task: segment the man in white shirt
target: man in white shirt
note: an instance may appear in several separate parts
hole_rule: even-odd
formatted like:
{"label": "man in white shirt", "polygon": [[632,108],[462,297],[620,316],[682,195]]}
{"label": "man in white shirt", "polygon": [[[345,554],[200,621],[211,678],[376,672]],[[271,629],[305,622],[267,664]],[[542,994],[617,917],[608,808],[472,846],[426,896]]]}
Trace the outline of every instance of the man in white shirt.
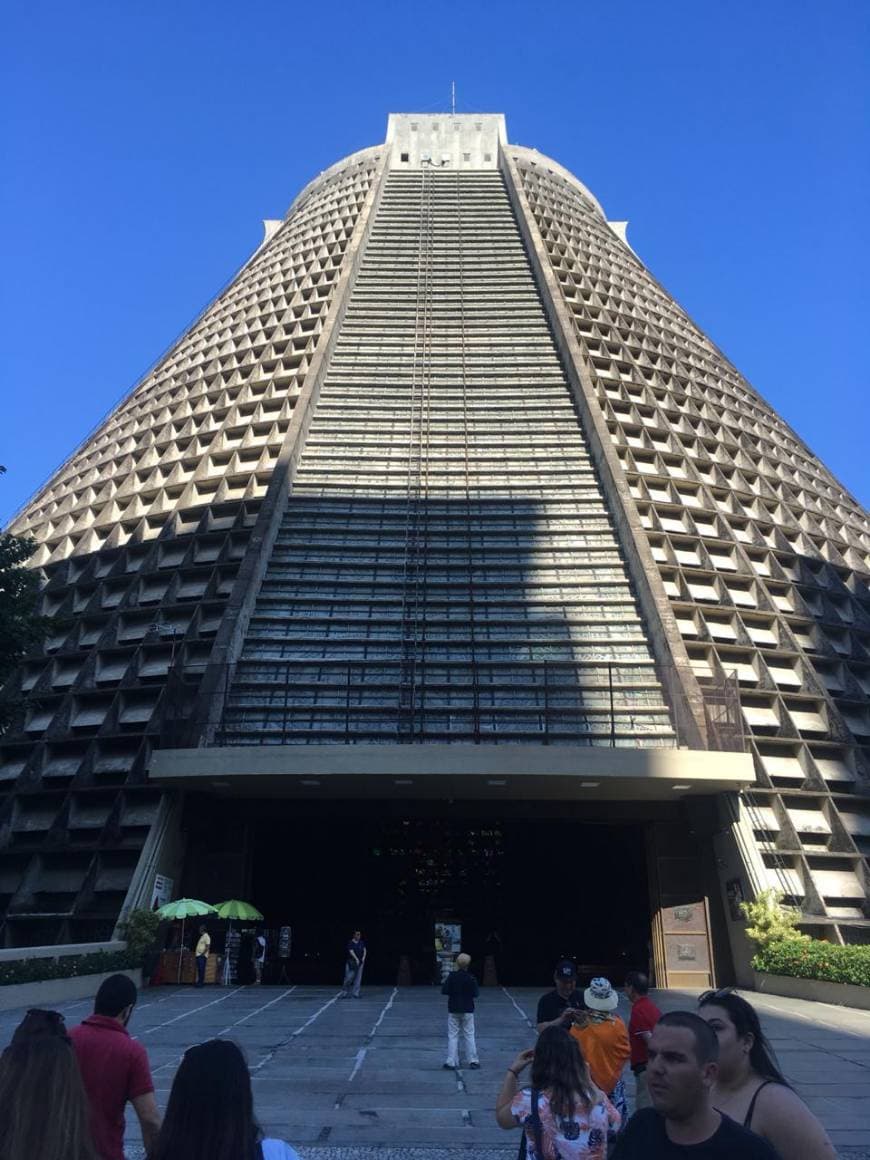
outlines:
{"label": "man in white shirt", "polygon": [[255,981],[256,985],[262,984],[262,976],[266,953],[266,938],[261,930],[257,935],[254,948],[254,957]]}
{"label": "man in white shirt", "polygon": [[197,942],[195,951],[196,961],[196,987],[202,987],[205,983],[205,973],[210,947],[211,940],[205,925],[201,925],[199,929],[199,937]]}

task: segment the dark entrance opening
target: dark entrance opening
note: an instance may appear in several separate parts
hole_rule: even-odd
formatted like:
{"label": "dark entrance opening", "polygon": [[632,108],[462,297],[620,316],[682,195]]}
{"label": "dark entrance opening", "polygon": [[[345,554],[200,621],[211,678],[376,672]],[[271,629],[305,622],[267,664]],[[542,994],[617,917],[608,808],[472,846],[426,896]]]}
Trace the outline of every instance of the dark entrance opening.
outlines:
{"label": "dark entrance opening", "polygon": [[413,983],[431,983],[435,977],[434,926],[444,919],[462,924],[462,943],[480,972],[486,954],[494,954],[500,983],[546,985],[560,956],[573,958],[589,976],[604,973],[619,982],[627,969],[648,966],[650,919],[644,828],[641,824],[587,823],[575,818],[388,816],[360,804],[356,816],[349,816],[348,803],[314,813],[275,801],[247,825],[249,896],[265,914],[269,928],[289,923],[293,930],[292,979],[296,982],[336,983],[340,979],[345,943],[356,926],[363,929],[370,948],[366,976],[369,982],[394,984],[401,956],[408,958]]}

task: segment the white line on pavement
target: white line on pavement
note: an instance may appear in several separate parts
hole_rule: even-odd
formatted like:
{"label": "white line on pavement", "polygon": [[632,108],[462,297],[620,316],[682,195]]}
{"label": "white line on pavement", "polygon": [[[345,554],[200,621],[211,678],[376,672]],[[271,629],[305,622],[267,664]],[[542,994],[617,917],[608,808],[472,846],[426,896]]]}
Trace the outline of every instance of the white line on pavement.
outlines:
{"label": "white line on pavement", "polygon": [[301,1034],[326,1010],[338,1000],[340,994],[337,994],[325,1004],[306,1021],[302,1026],[291,1033],[290,1039],[294,1038]]}
{"label": "white line on pavement", "polygon": [[[366,1039],[371,1040],[376,1034],[380,1026],[393,1004],[399,989],[395,986]],[[357,1053],[352,1071],[348,1079],[348,1084],[352,1081],[361,1068],[365,1059],[368,1048],[363,1046]],[[335,1107],[339,1106],[338,1100]]]}
{"label": "white line on pavement", "polygon": [[535,1024],[533,1023],[528,1015],[517,1003],[506,987],[502,986],[501,989],[504,994],[509,1000],[522,1019],[523,1019],[530,1028],[534,1028]]}
{"label": "white line on pavement", "polygon": [[168,994],[159,999],[153,999],[145,1003],[137,1003],[134,1009],[134,1014],[136,1014],[155,1005],[158,1005],[166,1002],[174,996],[172,994]]}
{"label": "white line on pavement", "polygon": [[393,1005],[399,988],[394,987],[393,991],[372,1028],[369,1034],[369,1039],[374,1036],[389,1011]]}
{"label": "white line on pavement", "polygon": [[[265,1010],[296,989],[295,985],[287,989],[282,994],[236,1021],[220,1031],[216,1033],[216,1038],[228,1033],[231,1029],[238,1026],[254,1016]],[[184,1052],[182,1054],[152,1069],[152,1076],[161,1072],[167,1068],[177,1066],[184,1057]]]}
{"label": "white line on pavement", "polygon": [[222,1003],[245,988],[242,986],[217,999],[193,1008],[159,1024],[153,1026],[142,1031],[136,1038],[140,1038],[155,1031],[187,1018],[196,1013],[215,1005]]}
{"label": "white line on pavement", "polygon": [[305,1031],[317,1018],[340,998],[343,992],[338,992],[334,997],[317,1010],[306,1022],[278,1044],[256,1064],[248,1069],[253,1073],[258,1071],[270,1061],[281,1047],[285,1046]]}
{"label": "white line on pavement", "polygon": [[348,1082],[351,1082],[362,1066],[366,1056],[368,1048],[364,1047],[357,1052],[353,1069],[349,1077]]}
{"label": "white line on pavement", "polygon": [[219,1037],[228,1033],[229,1031],[252,1018],[280,1001],[292,992],[296,990],[296,984],[283,991],[280,995],[217,1032],[215,1037]]}

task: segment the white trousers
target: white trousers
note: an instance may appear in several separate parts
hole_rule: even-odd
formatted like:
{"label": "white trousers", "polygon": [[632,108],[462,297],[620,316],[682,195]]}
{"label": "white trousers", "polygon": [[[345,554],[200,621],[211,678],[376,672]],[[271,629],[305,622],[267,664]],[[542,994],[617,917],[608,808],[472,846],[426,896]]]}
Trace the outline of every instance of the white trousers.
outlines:
{"label": "white trousers", "polygon": [[460,1035],[462,1040],[462,1054],[465,1058],[465,1064],[478,1063],[478,1058],[475,1038],[474,1013],[448,1013],[448,1039],[447,1064],[453,1067],[458,1067],[460,1058],[459,1043]]}

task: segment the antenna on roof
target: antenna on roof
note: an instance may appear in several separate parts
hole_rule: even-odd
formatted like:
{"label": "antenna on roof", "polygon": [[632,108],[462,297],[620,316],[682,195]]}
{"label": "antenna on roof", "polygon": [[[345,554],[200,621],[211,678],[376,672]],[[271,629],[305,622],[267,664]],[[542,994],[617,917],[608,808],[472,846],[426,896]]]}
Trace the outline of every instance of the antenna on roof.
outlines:
{"label": "antenna on roof", "polygon": [[455,94],[455,81],[451,81],[451,112],[454,116],[456,111]]}

